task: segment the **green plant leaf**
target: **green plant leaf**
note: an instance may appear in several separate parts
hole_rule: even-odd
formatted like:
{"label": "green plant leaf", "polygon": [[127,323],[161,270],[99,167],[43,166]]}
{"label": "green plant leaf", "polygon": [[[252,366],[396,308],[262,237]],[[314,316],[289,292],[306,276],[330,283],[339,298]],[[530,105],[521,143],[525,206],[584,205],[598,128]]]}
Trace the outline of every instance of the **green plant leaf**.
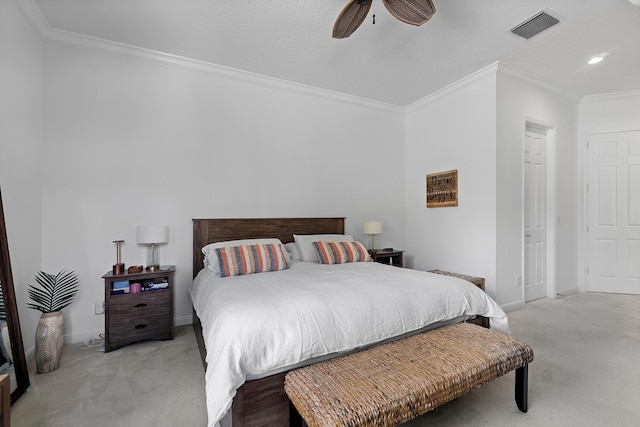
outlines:
{"label": "green plant leaf", "polygon": [[77,274],[73,271],[62,270],[55,275],[41,271],[37,273],[34,278],[39,287],[29,285],[28,294],[33,303],[27,303],[27,307],[46,313],[59,311],[68,306],[72,301],[79,289],[78,285],[79,281]]}

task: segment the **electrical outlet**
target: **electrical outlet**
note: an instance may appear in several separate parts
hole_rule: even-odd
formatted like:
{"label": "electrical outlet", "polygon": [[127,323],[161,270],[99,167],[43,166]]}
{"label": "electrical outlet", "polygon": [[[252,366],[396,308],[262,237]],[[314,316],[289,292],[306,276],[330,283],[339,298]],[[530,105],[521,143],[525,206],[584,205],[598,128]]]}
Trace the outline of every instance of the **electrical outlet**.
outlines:
{"label": "electrical outlet", "polygon": [[520,275],[517,275],[516,278],[516,286],[518,287],[522,285],[522,280]]}
{"label": "electrical outlet", "polygon": [[103,314],[104,312],[105,307],[104,306],[104,301],[95,301],[95,314],[98,315]]}

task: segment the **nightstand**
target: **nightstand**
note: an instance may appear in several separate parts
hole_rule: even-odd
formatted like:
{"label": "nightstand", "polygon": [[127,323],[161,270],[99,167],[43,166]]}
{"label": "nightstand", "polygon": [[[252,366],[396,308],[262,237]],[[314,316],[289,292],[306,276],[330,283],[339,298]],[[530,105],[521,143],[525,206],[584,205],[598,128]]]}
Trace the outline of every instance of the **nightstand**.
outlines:
{"label": "nightstand", "polygon": [[172,265],[169,269],[156,271],[145,271],[138,273],[127,273],[118,275],[108,272],[102,277],[105,281],[105,353],[135,342],[152,339],[165,340],[174,338],[173,323],[173,276],[176,268]]}
{"label": "nightstand", "polygon": [[[432,270],[429,272],[437,274],[451,276],[463,279],[475,285],[479,288],[484,291],[485,289],[485,279],[483,278],[460,274],[439,270]],[[485,317],[481,316],[476,316],[476,317],[467,321],[467,322],[477,324],[486,328],[489,328],[489,319]]]}
{"label": "nightstand", "polygon": [[396,250],[388,251],[376,250],[369,251],[371,257],[373,261],[381,263],[395,266],[399,267],[403,267],[403,255],[404,251]]}

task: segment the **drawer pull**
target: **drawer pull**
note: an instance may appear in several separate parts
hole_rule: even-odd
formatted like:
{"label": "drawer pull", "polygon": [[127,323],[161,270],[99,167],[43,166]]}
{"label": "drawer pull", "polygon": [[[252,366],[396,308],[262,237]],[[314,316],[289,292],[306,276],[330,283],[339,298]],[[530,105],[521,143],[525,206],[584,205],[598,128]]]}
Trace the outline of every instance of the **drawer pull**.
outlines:
{"label": "drawer pull", "polygon": [[145,303],[139,303],[137,304],[133,307],[139,308],[147,306],[147,304]]}
{"label": "drawer pull", "polygon": [[146,328],[148,326],[145,324],[142,324],[135,326],[134,329],[138,329],[138,330]]}

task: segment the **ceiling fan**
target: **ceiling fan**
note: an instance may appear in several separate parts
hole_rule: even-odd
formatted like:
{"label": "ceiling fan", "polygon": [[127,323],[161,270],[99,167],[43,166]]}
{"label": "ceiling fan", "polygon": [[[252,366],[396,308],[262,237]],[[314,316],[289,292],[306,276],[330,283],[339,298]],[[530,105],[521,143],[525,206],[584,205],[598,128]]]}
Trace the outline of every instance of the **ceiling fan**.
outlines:
{"label": "ceiling fan", "polygon": [[[429,20],[436,12],[432,0],[382,0],[385,7],[394,17],[401,21],[411,25],[420,26]],[[336,20],[333,29],[333,38],[342,39],[350,36],[362,23],[368,14],[373,0],[351,0],[343,9]]]}

